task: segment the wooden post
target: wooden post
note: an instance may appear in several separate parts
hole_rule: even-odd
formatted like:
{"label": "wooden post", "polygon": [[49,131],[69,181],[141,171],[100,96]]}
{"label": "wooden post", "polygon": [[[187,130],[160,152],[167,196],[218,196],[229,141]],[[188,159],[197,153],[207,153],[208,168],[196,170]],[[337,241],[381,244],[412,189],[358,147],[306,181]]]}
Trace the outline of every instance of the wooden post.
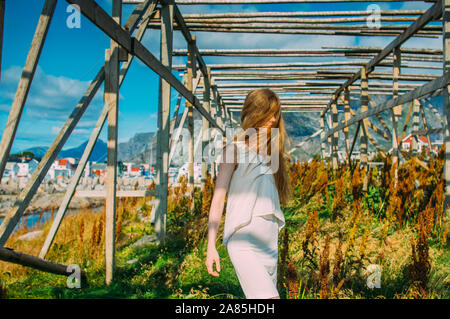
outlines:
{"label": "wooden post", "polygon": [[[168,180],[169,158],[169,142],[170,120],[171,85],[160,76],[159,87],[158,122],[157,147],[157,173],[156,184],[157,192],[155,198],[156,217],[155,222],[155,230],[161,243],[165,241],[166,237],[167,204],[168,194]],[[173,37],[173,28],[174,4],[163,4],[161,11],[161,63],[171,71],[172,65]]]}
{"label": "wooden post", "polygon": [[[346,124],[350,118],[350,92],[348,87],[347,86],[344,90],[344,118]],[[348,135],[349,129],[347,125],[344,129],[345,140],[346,152],[348,155],[350,147],[349,136]]]}
{"label": "wooden post", "polygon": [[[55,0],[46,0],[43,7],[35,32],[23,71],[20,79],[14,99],[2,137],[0,145],[0,183],[7,162],[24,107],[26,101],[44,43],[53,16],[57,1]],[[0,246],[5,243],[0,242]]]}
{"label": "wooden post", "polygon": [[[332,161],[333,171],[336,171],[338,167],[338,143],[339,133],[338,131],[334,133],[333,132],[332,143]],[[331,105],[332,117],[332,127],[334,128],[338,126],[338,116],[337,103],[336,101]]]}
{"label": "wooden post", "polygon": [[[212,78],[211,81],[211,101],[212,105],[210,106],[210,110],[211,116],[214,120],[218,122],[217,115],[217,102],[218,98],[217,89],[214,78]],[[211,166],[211,174],[213,178],[216,176],[217,170],[217,165],[215,161],[214,162]],[[212,141],[216,141],[216,136],[217,134],[215,130],[213,132],[213,136],[211,137]]]}
{"label": "wooden post", "polygon": [[[445,113],[444,120],[445,123],[444,130],[445,164],[444,165],[445,194],[445,198],[444,207],[446,216],[449,216],[450,212],[450,134],[449,130],[450,116],[450,87],[446,86],[443,91],[444,115]],[[442,12],[443,28],[443,74],[450,72],[450,0],[442,0],[442,6],[443,14]]]}
{"label": "wooden post", "polygon": [[[186,106],[188,109],[188,129],[190,134],[189,145],[189,169],[188,167],[189,177],[188,184],[190,195],[190,205],[189,209],[192,211],[194,208],[195,180],[194,179],[194,128],[193,105],[188,101],[186,101]],[[187,89],[192,92],[193,90],[193,78],[196,77],[196,58],[195,54],[196,42],[196,37],[192,35],[192,42],[188,43],[188,67],[187,71],[188,75],[187,84]]]}
{"label": "wooden post", "polygon": [[[413,125],[412,130],[414,131],[418,131],[419,129],[419,111],[420,105],[417,99],[414,99],[413,104],[414,102],[413,111]],[[413,153],[417,153],[418,151],[418,137],[420,136],[412,136],[412,151]]]}
{"label": "wooden post", "polygon": [[[331,159],[332,153],[332,136],[330,135],[327,140],[328,142],[328,158]],[[333,128],[332,127],[332,118],[331,120],[332,115],[331,113],[327,113],[327,124],[329,129]]]}
{"label": "wooden post", "polygon": [[[211,140],[210,131],[211,126],[205,117],[202,117],[202,130],[201,134],[202,140],[202,158],[201,175],[201,179],[202,187],[203,189],[206,179],[206,174],[209,170],[209,166],[208,157],[203,157],[206,148]],[[210,75],[211,71],[209,67],[207,67],[208,76],[203,78],[204,87],[203,96],[203,106],[208,113],[211,113],[210,96],[210,80],[211,76]]]}
{"label": "wooden post", "polygon": [[[105,256],[106,272],[105,281],[107,285],[112,283],[115,264],[115,237],[116,209],[116,195],[117,173],[117,149],[118,129],[119,95],[119,70],[120,66],[119,59],[119,44],[111,39],[111,48],[106,50],[105,57],[105,84],[104,99],[109,108],[108,115],[107,165],[105,211],[106,211],[105,226]],[[112,7],[112,17],[116,23],[121,24],[122,8],[122,4],[121,0],[114,0]]]}
{"label": "wooden post", "polygon": [[[366,172],[363,187],[363,191],[367,191],[367,187],[368,175],[367,177],[368,169],[368,148],[367,125],[367,117],[362,122],[362,126],[360,140],[360,167],[364,168]],[[366,70],[363,66],[361,69],[361,108],[360,112],[362,113],[368,111],[368,80]]]}
{"label": "wooden post", "polygon": [[[398,180],[399,151],[398,130],[398,123],[402,113],[402,105],[398,105],[390,110],[391,115],[392,127],[392,145],[393,149],[392,156],[392,164],[395,168],[394,173],[394,185],[396,185]],[[400,47],[396,47],[393,52],[393,60],[394,64],[393,69],[393,98],[398,98],[398,93],[399,85],[398,80],[401,70],[401,54]]]}
{"label": "wooden post", "polygon": [[320,116],[320,122],[321,130],[322,130],[320,134],[321,138],[321,154],[322,160],[325,160],[326,155],[325,154],[325,146],[326,148],[325,141],[325,123],[324,116]]}

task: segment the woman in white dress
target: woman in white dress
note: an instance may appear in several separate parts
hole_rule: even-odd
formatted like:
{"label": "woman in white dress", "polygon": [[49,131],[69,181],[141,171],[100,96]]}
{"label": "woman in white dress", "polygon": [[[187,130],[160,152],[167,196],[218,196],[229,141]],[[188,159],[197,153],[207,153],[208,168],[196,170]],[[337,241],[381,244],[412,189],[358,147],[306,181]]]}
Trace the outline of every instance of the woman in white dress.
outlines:
{"label": "woman in white dress", "polygon": [[228,192],[223,239],[223,243],[227,250],[246,298],[251,299],[280,298],[277,289],[278,235],[285,222],[280,206],[280,202],[285,205],[289,201],[292,191],[288,172],[289,168],[285,158],[284,143],[287,138],[281,113],[281,104],[278,95],[269,89],[259,89],[249,92],[244,103],[241,114],[241,131],[224,147],[209,214],[208,246],[205,264],[210,275],[218,277],[220,270],[220,259],[216,247],[216,239],[226,197]]}

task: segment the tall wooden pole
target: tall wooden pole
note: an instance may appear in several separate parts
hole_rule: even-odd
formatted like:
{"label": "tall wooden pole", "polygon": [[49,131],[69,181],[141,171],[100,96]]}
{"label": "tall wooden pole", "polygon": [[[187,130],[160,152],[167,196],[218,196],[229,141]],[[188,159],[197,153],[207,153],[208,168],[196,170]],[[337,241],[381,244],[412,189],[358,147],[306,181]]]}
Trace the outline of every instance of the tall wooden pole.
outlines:
{"label": "tall wooden pole", "polygon": [[[445,198],[444,207],[446,216],[449,216],[450,212],[450,134],[449,130],[450,116],[450,87],[448,86],[443,90],[444,99],[443,97],[445,117],[444,118],[445,125],[444,130],[445,158],[444,170],[445,192]],[[442,4],[443,12],[442,16],[443,18],[443,59],[444,63],[443,68],[443,74],[450,72],[450,0],[442,0]]]}
{"label": "tall wooden pole", "polygon": [[[210,131],[210,125],[206,118],[202,116],[202,130],[201,134],[202,140],[202,158],[201,175],[202,189],[206,181],[206,172],[209,171],[209,164],[207,156],[203,157],[203,155],[209,155],[204,153],[206,148],[211,140]],[[211,71],[209,67],[207,67],[208,76],[203,78],[204,83],[203,100],[203,106],[208,113],[211,113],[210,94],[211,89],[210,88],[210,75]]]}
{"label": "tall wooden pole", "polygon": [[324,116],[320,116],[320,120],[321,132],[320,134],[321,138],[321,154],[322,160],[325,160],[326,155],[325,154],[325,147],[326,149],[325,140],[325,123]]}
{"label": "tall wooden pole", "polygon": [[[189,180],[188,180],[190,196],[190,205],[189,209],[192,210],[194,209],[194,195],[195,191],[194,168],[194,127],[193,106],[190,102],[186,101],[186,106],[188,109],[188,128],[190,136],[189,139],[189,160],[188,164]],[[188,45],[188,66],[187,71],[188,75],[187,82],[187,89],[192,92],[193,90],[193,78],[196,77],[196,58],[195,54],[196,42],[196,37],[192,35],[192,41]]]}
{"label": "tall wooden pole", "polygon": [[[118,131],[119,85],[120,66],[119,55],[119,45],[113,40],[111,40],[111,48],[105,52],[105,84],[104,99],[109,108],[108,115],[107,165],[105,211],[106,211],[105,232],[105,254],[106,272],[105,281],[108,286],[112,282],[115,263],[115,233],[116,211],[116,195],[117,173],[117,149]],[[122,0],[114,0],[112,7],[112,16],[115,22],[121,25],[122,7]]]}
{"label": "tall wooden pole", "polygon": [[[331,135],[329,136],[328,137],[328,141],[327,139],[328,145],[328,155],[331,160],[332,152],[332,135]],[[327,113],[327,117],[326,117],[328,128],[331,129],[332,127],[332,118],[331,120],[332,114],[330,113],[331,112]]]}
{"label": "tall wooden pole", "polygon": [[[218,100],[217,93],[217,87],[214,79],[211,79],[211,104],[210,108],[211,116],[214,120],[218,122],[217,115],[217,98]],[[211,174],[213,178],[216,176],[217,170],[217,165],[215,161],[214,162],[211,166]],[[213,136],[211,138],[214,142],[217,134],[215,129],[213,132]]]}
{"label": "tall wooden pole", "polygon": [[[334,133],[333,132],[332,143],[332,161],[333,171],[336,171],[338,166],[338,143],[339,133],[338,131]],[[338,126],[338,116],[337,103],[335,102],[331,104],[332,120],[332,127],[334,128]]]}
{"label": "tall wooden pole", "polygon": [[6,165],[15,136],[31,85],[39,59],[54,12],[56,6],[57,0],[46,0],[43,7],[35,32],[23,71],[18,85],[16,93],[2,137],[0,144],[0,183]]}
{"label": "tall wooden pole", "polygon": [[[360,166],[365,169],[366,173],[363,186],[363,191],[367,191],[367,187],[368,157],[368,142],[367,131],[368,127],[367,123],[368,119],[366,117],[362,122],[362,126],[360,140]],[[368,80],[366,70],[364,67],[361,70],[361,113],[368,111]]]}
{"label": "tall wooden pole", "polygon": [[[346,124],[350,118],[351,114],[350,113],[350,92],[348,88],[347,86],[344,90],[344,119]],[[347,125],[344,129],[345,143],[347,155],[349,152],[350,148],[349,133],[349,129]]]}
{"label": "tall wooden pole", "polygon": [[[169,158],[169,144],[170,122],[171,85],[160,77],[159,86],[158,123],[157,146],[157,176],[156,183],[157,193],[155,197],[156,216],[155,225],[155,231],[160,242],[164,242],[166,238],[167,205],[168,193],[168,180]],[[172,65],[173,37],[173,28],[174,4],[163,4],[161,11],[161,63],[171,71]]]}
{"label": "tall wooden pole", "polygon": [[[399,151],[398,130],[398,125],[402,112],[402,104],[390,109],[392,125],[392,145],[393,149],[392,156],[392,166],[394,166],[394,185],[396,185],[398,180]],[[398,97],[399,84],[398,80],[401,70],[401,54],[400,47],[396,47],[393,52],[393,60],[394,64],[393,69],[393,99]]]}

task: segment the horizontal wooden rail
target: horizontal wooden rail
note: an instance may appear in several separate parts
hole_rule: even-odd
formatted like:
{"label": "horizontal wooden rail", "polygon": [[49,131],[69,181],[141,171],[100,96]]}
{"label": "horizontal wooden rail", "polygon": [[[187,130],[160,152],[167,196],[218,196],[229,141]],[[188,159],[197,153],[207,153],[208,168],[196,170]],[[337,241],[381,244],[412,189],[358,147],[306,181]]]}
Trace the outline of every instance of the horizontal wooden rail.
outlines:
{"label": "horizontal wooden rail", "polygon": [[[116,197],[145,197],[154,196],[155,192],[152,190],[148,191],[142,190],[125,190],[119,191],[121,190],[117,191],[116,192]],[[76,191],[74,195],[76,197],[85,197],[89,198],[96,197],[106,197],[106,190],[102,191],[96,191],[84,190],[82,191]]]}

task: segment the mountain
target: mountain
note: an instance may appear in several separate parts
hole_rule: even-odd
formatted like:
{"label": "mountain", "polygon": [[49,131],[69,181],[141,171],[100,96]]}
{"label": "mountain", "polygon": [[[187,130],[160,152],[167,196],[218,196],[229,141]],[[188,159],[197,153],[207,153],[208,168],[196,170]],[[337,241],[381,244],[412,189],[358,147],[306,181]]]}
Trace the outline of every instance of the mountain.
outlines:
{"label": "mountain", "polygon": [[[94,147],[90,156],[89,160],[92,161],[102,162],[106,160],[107,149],[107,145],[102,139],[98,139]],[[88,142],[87,140],[80,145],[76,147],[64,150],[61,150],[57,157],[58,158],[72,157],[80,159]],[[23,151],[28,151],[32,152],[38,158],[43,158],[49,147],[40,146],[36,147],[29,148]]]}
{"label": "mountain", "polygon": [[148,145],[152,143],[153,138],[156,136],[156,132],[149,132],[145,133],[137,133],[130,139],[127,142],[119,143],[118,148],[118,161],[126,161],[129,159],[131,159],[145,151]]}
{"label": "mountain", "polygon": [[[93,149],[89,158],[89,161],[103,162],[106,161],[107,153],[107,145],[102,139],[98,139]],[[71,148],[66,150],[62,150],[57,157],[64,157],[62,158],[68,157],[81,158],[84,151],[88,142],[87,140],[77,147]]]}

